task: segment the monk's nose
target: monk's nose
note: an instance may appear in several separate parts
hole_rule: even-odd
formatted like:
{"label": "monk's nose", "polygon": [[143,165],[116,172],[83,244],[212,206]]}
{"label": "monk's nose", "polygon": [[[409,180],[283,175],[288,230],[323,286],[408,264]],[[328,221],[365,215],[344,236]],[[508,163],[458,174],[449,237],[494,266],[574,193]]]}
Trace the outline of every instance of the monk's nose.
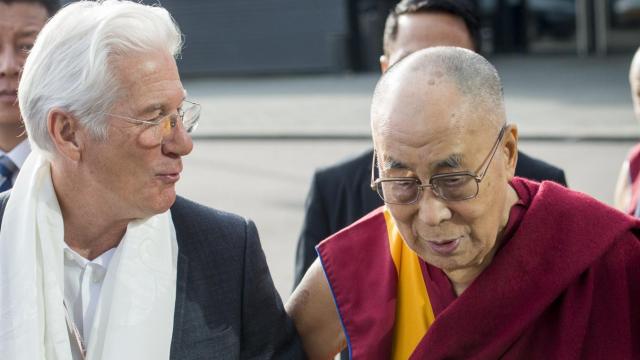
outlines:
{"label": "monk's nose", "polygon": [[451,219],[452,213],[445,201],[437,197],[430,191],[425,191],[422,195],[419,201],[419,213],[418,215],[421,221],[430,226],[436,226],[447,220]]}

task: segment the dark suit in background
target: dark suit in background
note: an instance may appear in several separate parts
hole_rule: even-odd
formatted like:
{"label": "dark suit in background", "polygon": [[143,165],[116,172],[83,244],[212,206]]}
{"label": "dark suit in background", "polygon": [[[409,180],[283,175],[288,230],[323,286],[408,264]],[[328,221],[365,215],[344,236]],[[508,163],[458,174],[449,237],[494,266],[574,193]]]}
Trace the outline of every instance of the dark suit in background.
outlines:
{"label": "dark suit in background", "polygon": [[[179,249],[173,331],[170,354],[170,360],[230,359],[305,359],[304,354],[292,321],[286,314],[281,299],[273,284],[255,226],[252,222],[239,216],[212,209],[177,196],[171,211]],[[3,214],[10,192],[0,194],[0,224]]]}
{"label": "dark suit in background", "polygon": [[[322,240],[354,222],[377,207],[384,204],[377,194],[370,189],[371,167],[371,162],[373,155],[373,150],[369,150],[361,155],[318,171],[314,174],[306,202],[305,217],[296,250],[294,288],[298,284],[309,267],[317,257],[315,246]],[[545,162],[531,157],[519,151],[517,165],[515,171],[516,175],[537,181],[550,180],[567,186],[564,171]]]}

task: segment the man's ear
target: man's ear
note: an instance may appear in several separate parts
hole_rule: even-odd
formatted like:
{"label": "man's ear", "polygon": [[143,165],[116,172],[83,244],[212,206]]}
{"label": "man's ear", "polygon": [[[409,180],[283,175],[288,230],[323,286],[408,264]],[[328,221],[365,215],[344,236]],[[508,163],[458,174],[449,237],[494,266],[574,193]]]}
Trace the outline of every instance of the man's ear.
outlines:
{"label": "man's ear", "polygon": [[68,112],[54,107],[48,114],[47,121],[48,133],[55,147],[60,155],[73,161],[80,161],[83,142],[81,128],[78,120]]}
{"label": "man's ear", "polygon": [[382,74],[383,73],[385,73],[389,66],[389,60],[387,56],[383,54],[383,55],[380,56],[379,61]]}
{"label": "man's ear", "polygon": [[515,175],[515,170],[518,158],[518,132],[517,125],[513,124],[509,124],[505,131],[505,137],[503,146],[503,150],[507,161],[505,165],[506,165],[509,176],[510,179]]}

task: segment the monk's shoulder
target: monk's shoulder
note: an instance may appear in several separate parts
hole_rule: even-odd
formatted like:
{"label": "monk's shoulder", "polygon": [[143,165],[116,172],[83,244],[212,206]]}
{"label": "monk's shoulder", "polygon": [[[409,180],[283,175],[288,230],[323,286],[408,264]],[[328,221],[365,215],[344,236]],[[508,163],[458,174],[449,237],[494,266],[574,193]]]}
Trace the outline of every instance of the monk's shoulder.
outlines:
{"label": "monk's shoulder", "polygon": [[351,241],[364,240],[369,238],[373,235],[378,234],[383,230],[383,235],[386,236],[386,230],[385,207],[383,206],[377,208],[350,225],[321,241],[319,246],[323,246],[328,244],[332,244],[345,239],[351,239]]}
{"label": "monk's shoulder", "polygon": [[586,221],[611,225],[613,222],[625,229],[630,229],[636,225],[638,221],[626,214],[582,192],[564,187],[553,182],[545,181],[539,187],[532,203],[538,205],[539,208],[543,208],[548,217],[562,215],[556,220],[565,221],[577,218]]}
{"label": "monk's shoulder", "polygon": [[348,262],[355,257],[367,255],[373,257],[384,256],[388,251],[389,247],[387,225],[387,219],[388,214],[385,213],[385,206],[379,208],[374,210],[357,221],[327,238],[315,247],[323,262],[330,259],[343,262]]}

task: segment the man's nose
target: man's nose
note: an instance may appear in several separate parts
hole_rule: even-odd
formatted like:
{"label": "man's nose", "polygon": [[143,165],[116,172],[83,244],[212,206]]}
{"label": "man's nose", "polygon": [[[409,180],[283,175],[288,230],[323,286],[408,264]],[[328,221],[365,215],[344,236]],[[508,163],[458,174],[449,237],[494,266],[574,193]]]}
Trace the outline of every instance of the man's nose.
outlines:
{"label": "man's nose", "polygon": [[10,46],[2,46],[0,49],[0,77],[17,77],[23,64],[23,61],[15,49]]}
{"label": "man's nose", "polygon": [[174,156],[184,156],[188,154],[192,151],[193,147],[193,141],[190,134],[186,130],[183,125],[181,121],[178,121],[175,128],[173,130],[170,135],[165,138],[162,145],[162,149],[165,155]]}
{"label": "man's nose", "polygon": [[418,202],[419,210],[419,218],[426,224],[430,226],[436,226],[447,220],[450,220],[452,216],[452,212],[445,201],[436,196],[430,189],[424,189],[423,193]]}

